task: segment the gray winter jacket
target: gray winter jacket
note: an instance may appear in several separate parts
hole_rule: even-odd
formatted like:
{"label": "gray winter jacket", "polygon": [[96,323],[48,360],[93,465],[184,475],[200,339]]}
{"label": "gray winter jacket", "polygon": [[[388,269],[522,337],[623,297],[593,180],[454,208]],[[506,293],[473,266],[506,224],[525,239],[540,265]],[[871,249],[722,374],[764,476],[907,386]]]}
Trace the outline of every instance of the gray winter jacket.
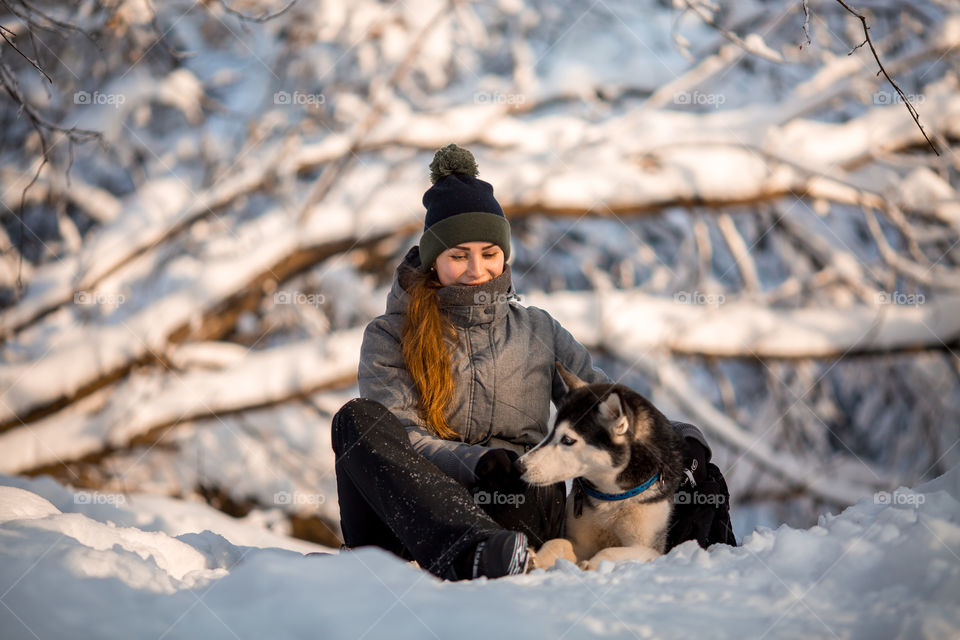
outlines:
{"label": "gray winter jacket", "polygon": [[[397,269],[384,313],[367,324],[362,342],[358,375],[360,396],[378,401],[391,411],[407,429],[413,447],[447,474],[469,487],[475,482],[474,469],[479,458],[493,446],[522,449],[535,445],[546,435],[551,400],[556,406],[566,391],[554,365],[556,360],[588,383],[613,381],[593,366],[589,352],[543,309],[522,306],[516,299],[508,264],[501,275],[479,286],[455,285],[438,289],[438,303],[456,329],[459,343],[452,357],[455,392],[447,414],[449,424],[460,436],[460,442],[435,438],[417,414],[418,391],[404,363],[400,346],[403,321],[409,298],[406,288],[420,265],[418,248],[413,246]],[[693,435],[706,445],[701,432],[691,425],[678,425],[684,435]]]}

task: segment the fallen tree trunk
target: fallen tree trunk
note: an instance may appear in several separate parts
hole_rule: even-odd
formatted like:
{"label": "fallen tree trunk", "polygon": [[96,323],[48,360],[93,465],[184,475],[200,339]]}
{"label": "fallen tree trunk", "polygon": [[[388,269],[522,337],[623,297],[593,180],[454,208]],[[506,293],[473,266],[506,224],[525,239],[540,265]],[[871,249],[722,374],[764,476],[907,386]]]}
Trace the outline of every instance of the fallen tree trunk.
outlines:
{"label": "fallen tree trunk", "polygon": [[566,327],[588,345],[617,353],[627,344],[634,350],[664,350],[679,354],[733,358],[790,359],[831,358],[854,354],[885,354],[896,351],[924,349],[944,349],[960,340],[960,296],[940,296],[929,301],[920,296],[888,294],[890,298],[873,307],[859,306],[848,309],[774,309],[747,302],[726,301],[723,295],[681,291],[671,300],[632,291],[609,290],[590,292],[564,292],[524,296],[523,303],[547,308]]}
{"label": "fallen tree trunk", "polygon": [[[129,267],[128,282],[105,281],[106,289],[80,292],[73,307],[48,316],[34,331],[23,335],[22,349],[39,354],[23,362],[0,365],[0,431],[39,418],[126,374],[136,363],[162,358],[168,342],[203,326],[205,313],[215,313],[223,301],[268,277],[288,277],[293,269],[304,268],[302,261],[287,262],[306,251],[315,257],[325,245],[339,250],[359,242],[350,218],[338,218],[340,224],[315,224],[307,231],[290,225],[285,214],[279,210],[247,223],[238,229],[210,239],[197,254],[179,256],[167,262],[160,253],[145,254]],[[365,231],[369,242],[396,228],[396,222],[371,219]],[[107,311],[90,323],[82,316],[108,306],[111,302],[117,309]],[[132,288],[152,275],[152,286],[144,289]],[[165,291],[155,300],[145,292],[151,288]],[[206,333],[212,335],[224,331],[222,326]]]}
{"label": "fallen tree trunk", "polygon": [[356,379],[362,329],[354,329],[320,339],[304,341],[262,351],[252,351],[234,364],[222,370],[206,370],[129,376],[125,380],[58,413],[0,434],[0,473],[19,473],[125,447],[134,439],[181,422],[273,405],[304,397],[318,390],[349,384]]}

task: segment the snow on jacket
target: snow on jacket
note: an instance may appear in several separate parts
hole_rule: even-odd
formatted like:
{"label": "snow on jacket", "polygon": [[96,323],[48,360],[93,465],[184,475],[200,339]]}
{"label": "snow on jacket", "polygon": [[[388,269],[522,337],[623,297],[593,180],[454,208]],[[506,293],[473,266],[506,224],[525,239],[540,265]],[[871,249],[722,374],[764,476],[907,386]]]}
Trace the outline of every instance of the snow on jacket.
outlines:
{"label": "snow on jacket", "polygon": [[[503,274],[481,285],[451,285],[438,289],[438,305],[456,329],[459,343],[452,355],[454,394],[447,411],[448,424],[460,437],[460,442],[434,437],[417,412],[419,394],[402,358],[400,339],[409,296],[405,290],[421,264],[417,246],[410,249],[397,269],[387,298],[386,313],[372,320],[365,329],[361,349],[358,376],[360,396],[380,402],[396,416],[407,429],[413,448],[449,475],[469,487],[475,482],[474,469],[479,458],[493,446],[524,449],[536,444],[546,435],[551,403],[558,404],[566,389],[555,368],[555,360],[588,383],[613,382],[601,371],[593,367],[589,351],[545,311],[536,307],[524,307],[518,302],[512,284],[510,266],[505,264]],[[697,427],[677,424],[684,435],[693,435],[706,444]]]}

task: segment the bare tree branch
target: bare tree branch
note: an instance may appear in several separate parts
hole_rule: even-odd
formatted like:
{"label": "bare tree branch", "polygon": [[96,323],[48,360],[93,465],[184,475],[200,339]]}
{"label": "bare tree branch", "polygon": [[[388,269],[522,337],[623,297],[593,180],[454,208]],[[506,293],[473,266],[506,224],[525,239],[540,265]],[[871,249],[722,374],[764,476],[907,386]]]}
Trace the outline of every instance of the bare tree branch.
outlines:
{"label": "bare tree branch", "polygon": [[29,57],[18,48],[4,32],[14,35],[13,33],[7,29],[0,27],[0,37],[2,37],[4,41],[33,66],[46,80],[52,84],[52,78],[42,69],[37,61]]}
{"label": "bare tree branch", "polygon": [[263,23],[278,17],[287,12],[298,0],[292,0],[281,9],[272,13],[266,12],[258,16],[251,16],[234,9],[224,0],[218,0],[219,4],[230,14],[236,16],[242,20],[257,23]]}
{"label": "bare tree branch", "polygon": [[749,37],[745,39],[720,25],[704,8],[698,0],[683,0],[685,6],[694,12],[705,23],[715,29],[732,43],[749,53],[774,63],[781,64],[785,62],[784,58],[764,45],[758,36]]}
{"label": "bare tree branch", "polygon": [[896,91],[902,100],[905,106],[919,128],[924,137],[933,151],[939,156],[939,151],[933,141],[929,138],[920,121],[918,112],[904,93],[887,72],[882,63],[870,37],[868,24],[865,16],[852,8],[842,0],[836,0],[844,9],[860,20],[866,40],[849,52],[848,56],[866,43],[869,47],[872,54],[879,67],[878,76],[882,73],[889,83]]}

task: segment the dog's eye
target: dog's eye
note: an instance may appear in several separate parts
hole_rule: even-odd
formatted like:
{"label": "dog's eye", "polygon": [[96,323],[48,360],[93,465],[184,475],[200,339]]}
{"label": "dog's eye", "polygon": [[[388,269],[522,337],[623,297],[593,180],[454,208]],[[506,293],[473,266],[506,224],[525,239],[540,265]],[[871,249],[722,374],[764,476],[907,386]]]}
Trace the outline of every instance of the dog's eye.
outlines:
{"label": "dog's eye", "polygon": [[575,444],[576,440],[573,439],[566,435],[564,435],[560,440],[561,445],[570,446],[574,444]]}

